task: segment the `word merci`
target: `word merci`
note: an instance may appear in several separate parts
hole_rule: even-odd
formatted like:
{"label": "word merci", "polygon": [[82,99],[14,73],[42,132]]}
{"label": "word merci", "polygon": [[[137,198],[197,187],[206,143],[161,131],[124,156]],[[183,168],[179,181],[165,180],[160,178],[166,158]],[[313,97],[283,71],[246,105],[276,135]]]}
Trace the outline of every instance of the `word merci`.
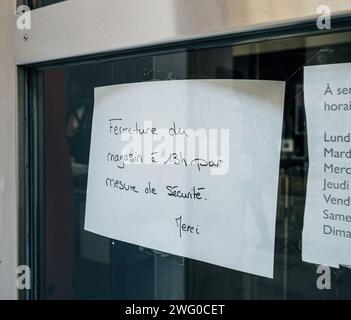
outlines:
{"label": "word merci", "polygon": [[192,235],[200,235],[199,228],[198,224],[196,227],[185,223],[183,221],[183,217],[181,216],[175,219],[177,227],[179,231],[179,237],[182,238],[182,235],[186,233]]}

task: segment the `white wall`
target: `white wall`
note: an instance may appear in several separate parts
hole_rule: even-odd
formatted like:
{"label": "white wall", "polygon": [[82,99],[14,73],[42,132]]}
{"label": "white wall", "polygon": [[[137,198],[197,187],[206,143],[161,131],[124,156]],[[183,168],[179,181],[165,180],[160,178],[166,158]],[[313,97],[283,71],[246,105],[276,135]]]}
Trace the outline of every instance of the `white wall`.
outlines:
{"label": "white wall", "polygon": [[18,197],[17,161],[18,159],[17,142],[17,72],[14,61],[14,17],[16,9],[15,0],[1,0],[0,3],[0,261],[0,299],[17,299],[16,279],[18,234],[17,232],[18,210],[18,205],[17,201]]}
{"label": "white wall", "polygon": [[[16,31],[16,61],[18,65],[22,65],[36,62],[53,60],[141,47],[149,45],[202,38],[213,35],[222,35],[251,30],[261,30],[270,26],[286,25],[291,23],[318,19],[317,8],[322,5],[328,5],[334,16],[351,13],[351,0],[190,0],[152,0],[148,1],[134,0],[69,0],[32,11],[32,30]],[[28,38],[24,42],[24,32]]]}

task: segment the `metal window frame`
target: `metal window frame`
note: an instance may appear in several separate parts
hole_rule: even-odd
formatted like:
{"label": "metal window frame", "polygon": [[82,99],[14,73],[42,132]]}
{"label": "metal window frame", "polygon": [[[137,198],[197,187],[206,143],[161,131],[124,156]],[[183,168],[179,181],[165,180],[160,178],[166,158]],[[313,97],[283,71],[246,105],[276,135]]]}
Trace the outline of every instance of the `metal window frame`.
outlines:
{"label": "metal window frame", "polygon": [[9,0],[0,2],[0,68],[1,72],[0,77],[0,126],[1,130],[0,139],[0,299],[7,299],[12,300],[17,299],[18,294],[16,284],[18,261],[19,209],[19,190],[20,188],[18,178],[20,174],[18,163],[19,158],[18,151],[19,141],[17,133],[19,123],[18,118],[17,91],[17,69],[14,62],[14,48],[13,29],[12,25],[16,4],[15,0]]}

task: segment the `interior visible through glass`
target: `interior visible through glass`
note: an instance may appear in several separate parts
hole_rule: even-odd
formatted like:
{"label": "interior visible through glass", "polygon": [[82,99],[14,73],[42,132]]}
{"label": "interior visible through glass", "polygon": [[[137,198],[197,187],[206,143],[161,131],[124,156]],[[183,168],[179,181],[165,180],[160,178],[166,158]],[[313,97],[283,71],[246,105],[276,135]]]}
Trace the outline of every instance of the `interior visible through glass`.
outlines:
{"label": "interior visible through glass", "polygon": [[[308,159],[303,91],[303,66],[351,62],[351,33],[341,33],[331,35],[303,37],[237,46],[218,47],[195,50],[187,50],[151,55],[140,55],[134,57],[51,68],[38,69],[43,84],[40,94],[41,107],[43,112],[44,158],[44,203],[42,220],[43,230],[43,269],[40,273],[40,281],[44,289],[40,297],[48,299],[262,299],[351,299],[351,270],[347,268],[332,269],[332,290],[319,290],[316,285],[316,265],[303,262],[301,258],[301,240],[308,168]],[[84,217],[94,94],[94,88],[109,85],[160,80],[166,81],[179,79],[253,79],[286,81],[286,91],[276,230],[274,280],[268,279],[192,260],[161,253],[149,249],[94,235],[84,230]]]}
{"label": "interior visible through glass", "polygon": [[47,6],[60,2],[67,1],[65,0],[34,0],[30,1],[30,6],[32,9],[36,9],[42,7]]}

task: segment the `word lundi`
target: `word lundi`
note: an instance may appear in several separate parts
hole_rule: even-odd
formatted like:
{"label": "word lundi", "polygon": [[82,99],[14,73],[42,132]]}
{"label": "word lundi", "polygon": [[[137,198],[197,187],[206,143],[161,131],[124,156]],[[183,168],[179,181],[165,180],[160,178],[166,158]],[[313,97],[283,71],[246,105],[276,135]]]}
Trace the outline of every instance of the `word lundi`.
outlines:
{"label": "word lundi", "polygon": [[327,134],[325,131],[324,136],[324,141],[327,142],[335,142],[350,143],[351,141],[351,132],[346,135],[335,135]]}

